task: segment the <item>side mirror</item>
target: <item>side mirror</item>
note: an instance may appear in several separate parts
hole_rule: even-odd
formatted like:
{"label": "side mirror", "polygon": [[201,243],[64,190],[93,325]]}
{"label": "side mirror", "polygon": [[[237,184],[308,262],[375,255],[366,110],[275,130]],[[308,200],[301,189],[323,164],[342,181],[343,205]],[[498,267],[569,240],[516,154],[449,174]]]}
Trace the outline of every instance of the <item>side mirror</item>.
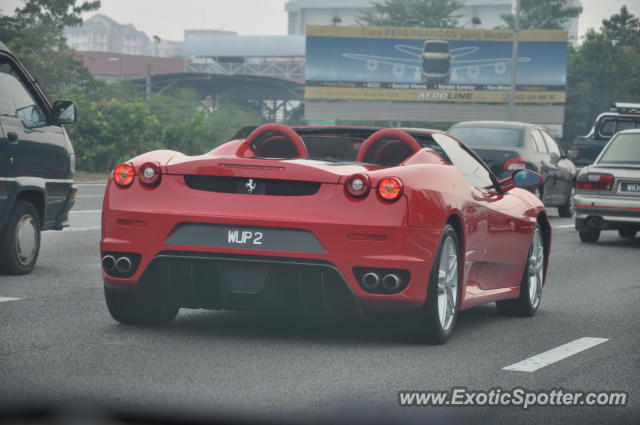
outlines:
{"label": "side mirror", "polygon": [[515,170],[511,176],[499,182],[501,188],[504,193],[516,187],[528,189],[533,189],[542,185],[543,179],[541,175],[533,171],[525,169]]}
{"label": "side mirror", "polygon": [[552,164],[556,164],[560,161],[561,157],[560,155],[554,152],[551,152],[550,155],[550,160]]}
{"label": "side mirror", "polygon": [[52,107],[54,116],[58,123],[63,124],[68,124],[76,122],[77,116],[77,112],[75,103],[71,101],[62,100],[58,100],[53,103]]}

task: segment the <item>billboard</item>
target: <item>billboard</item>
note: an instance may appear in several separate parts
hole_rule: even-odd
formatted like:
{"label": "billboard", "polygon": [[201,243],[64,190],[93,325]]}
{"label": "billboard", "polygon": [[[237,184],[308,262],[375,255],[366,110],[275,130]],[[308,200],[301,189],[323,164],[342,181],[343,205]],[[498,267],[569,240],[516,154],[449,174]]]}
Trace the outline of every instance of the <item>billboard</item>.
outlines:
{"label": "billboard", "polygon": [[[508,103],[511,78],[513,34],[510,30],[490,30],[377,27],[308,26],[306,41],[306,77],[305,100],[357,100],[465,103]],[[565,100],[567,49],[567,32],[562,30],[523,30],[520,35],[516,87],[516,103],[563,104]]]}

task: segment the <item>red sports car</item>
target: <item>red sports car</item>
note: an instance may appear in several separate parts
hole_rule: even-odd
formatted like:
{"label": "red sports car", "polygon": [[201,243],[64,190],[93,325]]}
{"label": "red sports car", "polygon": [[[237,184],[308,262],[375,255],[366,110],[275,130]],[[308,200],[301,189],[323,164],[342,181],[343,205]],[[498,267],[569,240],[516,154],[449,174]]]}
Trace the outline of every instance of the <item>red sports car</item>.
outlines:
{"label": "red sports car", "polygon": [[538,309],[550,251],[551,231],[542,202],[525,189],[540,185],[541,176],[529,170],[518,170],[510,177],[500,182],[473,152],[451,136],[425,130],[348,127],[290,127],[280,124],[264,124],[245,137],[228,142],[203,155],[191,156],[165,150],[146,153],[116,167],[109,180],[103,204],[101,251],[106,301],[113,318],[125,324],[155,324],[172,322],[180,308],[227,309],[272,309],[333,316],[363,316],[378,313],[409,313],[421,327],[420,336],[427,341],[441,344],[450,336],[459,310],[495,301],[501,313],[530,316]]}

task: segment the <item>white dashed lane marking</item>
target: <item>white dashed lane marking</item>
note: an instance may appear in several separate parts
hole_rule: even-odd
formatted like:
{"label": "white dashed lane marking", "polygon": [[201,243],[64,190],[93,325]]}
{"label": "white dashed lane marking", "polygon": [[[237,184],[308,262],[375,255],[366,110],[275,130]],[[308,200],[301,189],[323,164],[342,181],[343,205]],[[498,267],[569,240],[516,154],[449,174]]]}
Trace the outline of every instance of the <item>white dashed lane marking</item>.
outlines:
{"label": "white dashed lane marking", "polygon": [[101,229],[101,227],[99,226],[87,226],[85,227],[68,227],[63,230],[63,233],[68,232],[73,232],[92,231],[96,231]]}
{"label": "white dashed lane marking", "polygon": [[526,359],[522,361],[503,368],[503,370],[527,372],[532,372],[567,358],[607,341],[609,339],[601,338],[584,337],[557,347]]}
{"label": "white dashed lane marking", "polygon": [[574,228],[575,226],[575,224],[570,224],[566,225],[562,225],[552,226],[552,229],[559,229]]}
{"label": "white dashed lane marking", "polygon": [[0,303],[5,302],[13,301],[18,300],[22,299],[21,298],[7,297],[0,297]]}

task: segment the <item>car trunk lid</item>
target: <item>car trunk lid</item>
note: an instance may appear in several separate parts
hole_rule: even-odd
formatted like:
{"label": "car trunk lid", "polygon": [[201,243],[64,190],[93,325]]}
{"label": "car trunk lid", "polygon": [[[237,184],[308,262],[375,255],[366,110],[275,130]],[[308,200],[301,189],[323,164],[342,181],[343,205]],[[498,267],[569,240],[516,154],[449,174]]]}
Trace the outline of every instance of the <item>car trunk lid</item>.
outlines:
{"label": "car trunk lid", "polygon": [[273,190],[278,191],[275,186],[282,186],[283,182],[289,182],[294,186],[298,186],[304,192],[302,183],[306,182],[320,184],[338,184],[351,175],[379,169],[379,166],[348,162],[333,162],[304,159],[270,159],[227,157],[211,157],[204,156],[195,158],[183,157],[173,158],[167,163],[165,172],[168,174],[188,176],[187,179],[195,184],[204,185],[210,184],[214,187],[228,187],[223,191],[232,190],[237,184],[247,184],[251,178],[254,183],[261,180],[266,184],[271,184]]}

